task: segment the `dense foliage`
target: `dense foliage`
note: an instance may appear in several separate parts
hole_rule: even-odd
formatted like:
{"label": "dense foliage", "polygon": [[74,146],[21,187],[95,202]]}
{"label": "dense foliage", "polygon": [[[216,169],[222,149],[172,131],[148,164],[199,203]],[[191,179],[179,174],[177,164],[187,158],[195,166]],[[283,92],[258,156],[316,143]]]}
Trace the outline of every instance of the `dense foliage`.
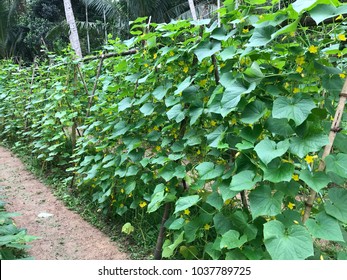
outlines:
{"label": "dense foliage", "polygon": [[[334,0],[298,1],[278,11],[278,6],[259,6],[263,1],[251,1],[235,10],[234,1],[226,0],[221,11],[221,26],[208,20],[195,22],[177,21],[166,24],[147,23],[146,18],[140,18],[132,23],[133,38],[126,41],[110,40],[106,50],[119,54],[76,62],[71,55],[49,57],[49,62],[40,62],[27,69],[3,60],[0,70],[0,138],[18,148],[28,149],[48,169],[58,165],[67,172],[69,185],[80,195],[90,195],[105,214],[123,216],[128,222],[124,228],[127,233],[140,230],[130,223],[140,215],[159,227],[163,216],[165,230],[162,253],[163,258],[210,259],[273,259],[346,258],[347,188],[346,112],[342,114],[340,130],[330,131],[346,74],[345,41],[346,22],[341,14],[347,13],[347,7]],[[308,220],[303,221],[306,200],[312,190],[318,193]],[[339,250],[334,254],[320,251],[321,239],[333,242]],[[323,147],[328,144],[330,133],[337,134],[331,155],[323,155]],[[314,26],[305,26],[312,21]]]}
{"label": "dense foliage", "polygon": [[0,260],[10,260],[28,258],[26,251],[28,247],[27,243],[28,243],[36,239],[36,237],[28,235],[25,229],[18,228],[13,222],[12,218],[18,216],[18,213],[9,213],[4,209],[5,203],[2,201],[0,201]]}

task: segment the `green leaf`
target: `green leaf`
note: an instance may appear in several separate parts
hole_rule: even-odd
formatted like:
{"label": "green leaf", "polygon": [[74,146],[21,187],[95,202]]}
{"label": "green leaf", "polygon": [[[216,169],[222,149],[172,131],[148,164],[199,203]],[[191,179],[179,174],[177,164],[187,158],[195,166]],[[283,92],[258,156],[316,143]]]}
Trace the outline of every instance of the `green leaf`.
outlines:
{"label": "green leaf", "polygon": [[191,77],[189,76],[181,83],[180,83],[174,93],[176,95],[181,93],[191,85],[191,83],[195,80]]}
{"label": "green leaf", "polygon": [[238,231],[232,230],[230,230],[225,233],[222,236],[220,244],[220,249],[226,248],[229,249],[240,248],[243,244],[247,242],[247,237],[246,235],[242,235],[240,238],[240,234]]}
{"label": "green leaf", "polygon": [[303,226],[299,225],[293,225],[287,228],[279,221],[274,220],[264,224],[264,241],[266,248],[270,255],[273,260],[303,260],[314,254],[313,247],[313,241],[309,233]]}
{"label": "green leaf", "polygon": [[282,181],[289,182],[292,178],[292,176],[294,172],[294,165],[289,163],[285,163],[275,162],[276,163],[272,163],[267,167],[263,166],[261,167],[264,172],[264,180],[267,180],[271,182],[275,183],[284,182]]}
{"label": "green leaf", "polygon": [[270,186],[266,185],[259,186],[249,194],[249,199],[251,212],[253,219],[259,216],[267,215],[268,216],[275,216],[281,213],[282,202],[284,195],[282,192],[278,192],[272,193]]}
{"label": "green leaf", "polygon": [[219,148],[224,137],[226,130],[226,128],[222,125],[219,126],[219,127],[214,130],[214,131],[209,134],[206,135],[207,141],[210,147],[215,148]]}
{"label": "green leaf", "polygon": [[173,230],[178,230],[182,228],[185,224],[185,219],[181,218],[177,218],[179,219],[174,220],[170,225],[168,228],[168,229]]}
{"label": "green leaf", "polygon": [[224,203],[222,197],[216,192],[211,192],[213,193],[209,194],[206,200],[206,202],[215,208],[220,211],[222,208]]}
{"label": "green leaf", "polygon": [[152,93],[153,96],[158,100],[162,100],[168,91],[172,86],[172,84],[170,83],[166,83],[168,84],[162,85],[160,86],[155,89]]}
{"label": "green leaf", "polygon": [[333,189],[329,189],[328,194],[329,199],[330,200],[326,201],[325,208],[326,213],[345,223],[347,223],[347,190],[342,188],[331,188]]}
{"label": "green leaf", "polygon": [[203,108],[193,108],[189,110],[190,122],[190,126],[192,126],[195,122],[196,124],[196,122],[202,114],[204,110]]}
{"label": "green leaf", "polygon": [[210,38],[212,38],[219,41],[225,41],[227,40],[236,33],[236,30],[230,31],[232,32],[228,32],[222,27],[221,27],[213,30],[212,35],[211,33]]}
{"label": "green leaf", "polygon": [[224,167],[220,165],[215,165],[214,163],[210,162],[203,162],[196,167],[196,169],[199,173],[201,181],[202,180],[209,180],[214,179],[221,176],[223,174],[224,170],[225,167]]}
{"label": "green leaf", "polygon": [[248,88],[239,80],[234,79],[230,80],[228,79],[229,75],[227,74],[223,74],[220,81],[222,85],[226,88],[222,98],[221,101],[221,107],[220,112],[223,117],[227,116],[231,111],[235,110],[237,106],[241,99],[241,95],[249,93],[255,89],[256,85],[256,83],[251,83]]}
{"label": "green leaf", "polygon": [[305,10],[311,7],[318,2],[316,1],[318,0],[296,0],[292,5],[294,10],[298,13],[300,13]]}
{"label": "green leaf", "polygon": [[110,139],[114,139],[121,135],[124,135],[129,129],[129,128],[128,124],[124,121],[121,121],[114,125],[113,131],[114,131],[110,137]]}
{"label": "green leaf", "polygon": [[197,203],[200,199],[199,195],[190,195],[192,196],[181,197],[177,200],[175,205],[176,205],[174,214],[176,214],[178,212],[183,211],[189,208]]}
{"label": "green leaf", "polygon": [[247,45],[247,46],[252,47],[257,47],[264,46],[270,42],[273,38],[272,37],[272,33],[273,35],[276,31],[276,29],[274,26],[270,25],[266,26],[260,27],[259,28],[255,28],[254,32]]}
{"label": "green leaf", "polygon": [[181,104],[178,104],[174,106],[166,113],[169,120],[176,119],[174,120],[178,123],[182,121],[185,117],[185,110],[184,112]]}
{"label": "green leaf", "polygon": [[252,67],[247,68],[244,72],[248,77],[255,78],[260,78],[258,79],[264,78],[264,75],[261,70],[258,63],[257,62],[253,62],[251,66]]}
{"label": "green leaf", "polygon": [[167,195],[165,193],[165,186],[164,184],[160,184],[156,186],[151,197],[150,203],[148,204],[147,211],[149,213],[155,212],[161,205]]}
{"label": "green leaf", "polygon": [[217,41],[213,40],[214,41],[206,40],[202,42],[201,42],[194,51],[199,61],[201,62],[204,58],[209,57],[221,50],[221,43]]}
{"label": "green leaf", "polygon": [[300,173],[300,179],[304,181],[308,186],[317,192],[318,192],[323,188],[327,186],[331,181],[331,179],[323,172],[313,172],[313,173],[308,170],[302,170]]}
{"label": "green leaf", "polygon": [[232,228],[232,226],[230,218],[226,216],[219,212],[213,217],[213,220],[215,229],[218,234],[222,235]]}
{"label": "green leaf", "polygon": [[267,119],[265,123],[265,128],[271,132],[271,133],[286,137],[290,136],[294,134],[294,130],[292,128],[289,124],[287,119],[281,118],[283,119],[271,118],[271,117]]}
{"label": "green leaf", "polygon": [[256,175],[255,174],[254,172],[249,170],[245,170],[240,172],[232,177],[232,180],[230,186],[230,190],[235,191],[239,191],[248,190],[252,189],[255,185],[255,184],[261,180],[260,176]]}
{"label": "green leaf", "polygon": [[243,233],[247,236],[247,240],[250,241],[256,238],[258,230],[256,226],[253,224],[249,222],[249,218],[248,214],[240,210],[237,210],[230,216],[233,224],[236,228],[238,230]]}
{"label": "green leaf", "polygon": [[279,118],[277,119],[285,118],[289,120],[293,120],[296,124],[298,126],[306,120],[312,109],[316,107],[314,101],[310,97],[302,96],[301,94],[297,94],[292,97],[284,97],[282,96],[276,99],[273,104],[273,110],[272,114],[273,118]]}
{"label": "green leaf", "polygon": [[146,103],[140,108],[140,112],[144,114],[144,116],[147,116],[152,114],[154,110],[155,107],[154,107],[152,103]]}
{"label": "green leaf", "polygon": [[274,159],[281,156],[286,153],[290,145],[289,140],[285,140],[277,143],[266,138],[257,144],[254,149],[262,162],[267,165],[269,163]]}
{"label": "green leaf", "polygon": [[118,112],[121,112],[131,107],[132,105],[132,99],[130,97],[126,97],[128,98],[125,98],[118,103]]}
{"label": "green leaf", "polygon": [[132,233],[134,231],[134,227],[130,224],[132,223],[127,222],[129,223],[127,223],[122,226],[122,230],[120,230],[124,233],[128,234],[128,235]]}
{"label": "green leaf", "polygon": [[343,242],[344,240],[340,226],[337,220],[328,215],[324,212],[321,212],[316,215],[315,219],[311,219],[307,220],[305,224],[307,227],[309,232],[316,238],[320,238],[326,240],[337,241],[341,241]]}
{"label": "green leaf", "polygon": [[246,106],[241,115],[241,121],[248,124],[253,124],[259,120],[266,112],[266,107],[264,103],[258,100],[255,101],[250,103]]}
{"label": "green leaf", "polygon": [[164,244],[163,245],[162,257],[164,258],[168,258],[172,256],[173,255],[176,248],[183,242],[184,238],[184,231],[182,231],[179,236],[175,239],[175,241],[171,244],[170,240],[165,240]]}
{"label": "green leaf", "polygon": [[320,133],[316,133],[312,134],[309,134],[302,137],[294,137],[290,139],[290,152],[302,158],[309,153],[318,151],[324,146],[329,143],[329,140],[327,135]]}
{"label": "green leaf", "polygon": [[186,174],[185,170],[185,166],[183,166],[173,162],[171,162],[166,165],[163,168],[159,169],[158,176],[162,177],[166,182],[170,181],[171,179],[175,177],[180,178],[184,178]]}
{"label": "green leaf", "polygon": [[225,48],[220,54],[222,60],[225,61],[229,59],[232,59],[236,54],[236,48],[234,46],[230,46],[230,47]]}
{"label": "green leaf", "polygon": [[336,155],[330,155],[325,158],[326,168],[326,172],[331,172],[336,174],[344,178],[347,178],[347,154],[340,153]]}
{"label": "green leaf", "polygon": [[347,13],[347,7],[346,5],[342,5],[338,7],[335,7],[329,3],[330,4],[324,5],[325,4],[318,5],[312,9],[311,9],[309,13],[313,19],[317,24],[317,25],[327,19],[341,15]]}

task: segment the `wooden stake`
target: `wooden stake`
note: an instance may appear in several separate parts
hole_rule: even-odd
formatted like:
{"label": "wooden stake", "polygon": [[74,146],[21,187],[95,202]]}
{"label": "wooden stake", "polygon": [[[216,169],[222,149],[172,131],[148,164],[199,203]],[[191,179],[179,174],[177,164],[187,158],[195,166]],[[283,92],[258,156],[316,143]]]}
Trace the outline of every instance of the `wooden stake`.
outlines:
{"label": "wooden stake", "polygon": [[[347,79],[346,79],[341,92],[338,106],[337,107],[334,119],[332,123],[331,129],[329,135],[329,144],[326,145],[322,156],[322,159],[319,166],[318,171],[322,171],[325,169],[325,165],[324,160],[331,152],[332,147],[336,136],[339,131],[340,131],[340,127],[339,127],[341,122],[347,98]],[[309,217],[313,206],[314,201],[316,197],[316,191],[312,190],[311,190],[309,196],[306,201],[306,205],[304,214],[302,220],[305,223]]]}

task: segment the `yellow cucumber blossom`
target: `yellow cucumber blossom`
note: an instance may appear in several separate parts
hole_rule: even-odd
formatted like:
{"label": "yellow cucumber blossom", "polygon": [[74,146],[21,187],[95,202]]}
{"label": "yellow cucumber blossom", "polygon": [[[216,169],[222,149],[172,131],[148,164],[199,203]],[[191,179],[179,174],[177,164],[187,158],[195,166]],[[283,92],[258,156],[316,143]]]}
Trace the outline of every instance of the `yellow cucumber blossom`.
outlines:
{"label": "yellow cucumber blossom", "polygon": [[145,201],[141,201],[139,204],[140,207],[143,208],[147,206],[147,203]]}
{"label": "yellow cucumber blossom", "polygon": [[293,174],[292,177],[293,180],[295,181],[299,181],[299,175],[297,174]]}
{"label": "yellow cucumber blossom", "polygon": [[313,54],[316,54],[318,51],[318,47],[314,46],[315,45],[310,45],[308,49],[309,52]]}

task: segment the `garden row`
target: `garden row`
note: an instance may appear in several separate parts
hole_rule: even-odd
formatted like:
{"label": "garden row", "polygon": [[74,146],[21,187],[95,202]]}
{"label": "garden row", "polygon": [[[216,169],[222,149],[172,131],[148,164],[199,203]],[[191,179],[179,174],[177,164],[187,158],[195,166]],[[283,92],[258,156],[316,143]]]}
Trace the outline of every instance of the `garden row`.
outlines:
{"label": "garden row", "polygon": [[[78,194],[91,196],[105,215],[123,217],[127,222],[123,230],[129,234],[142,230],[132,220],[140,218],[153,226],[158,235],[154,258],[219,259],[286,259],[327,258],[346,258],[347,193],[346,184],[347,173],[346,118],[344,107],[347,95],[343,89],[346,68],[345,41],[346,23],[340,15],[347,13],[347,5],[338,6],[338,1],[297,1],[287,8],[276,11],[271,7],[245,6],[235,10],[233,1],[228,0],[221,11],[221,23],[204,20],[194,22],[178,21],[167,24],[148,23],[144,17],[132,23],[133,38],[123,42],[110,39],[102,54],[76,62],[69,53],[63,56],[48,54],[47,61],[38,61],[29,68],[2,61],[0,71],[0,138],[18,148],[26,149],[48,169],[58,167],[67,172],[66,185]],[[319,239],[331,241],[339,248],[337,254],[321,252]],[[305,27],[302,18],[309,15],[318,26]],[[319,25],[329,18],[337,18],[331,24]]]}

